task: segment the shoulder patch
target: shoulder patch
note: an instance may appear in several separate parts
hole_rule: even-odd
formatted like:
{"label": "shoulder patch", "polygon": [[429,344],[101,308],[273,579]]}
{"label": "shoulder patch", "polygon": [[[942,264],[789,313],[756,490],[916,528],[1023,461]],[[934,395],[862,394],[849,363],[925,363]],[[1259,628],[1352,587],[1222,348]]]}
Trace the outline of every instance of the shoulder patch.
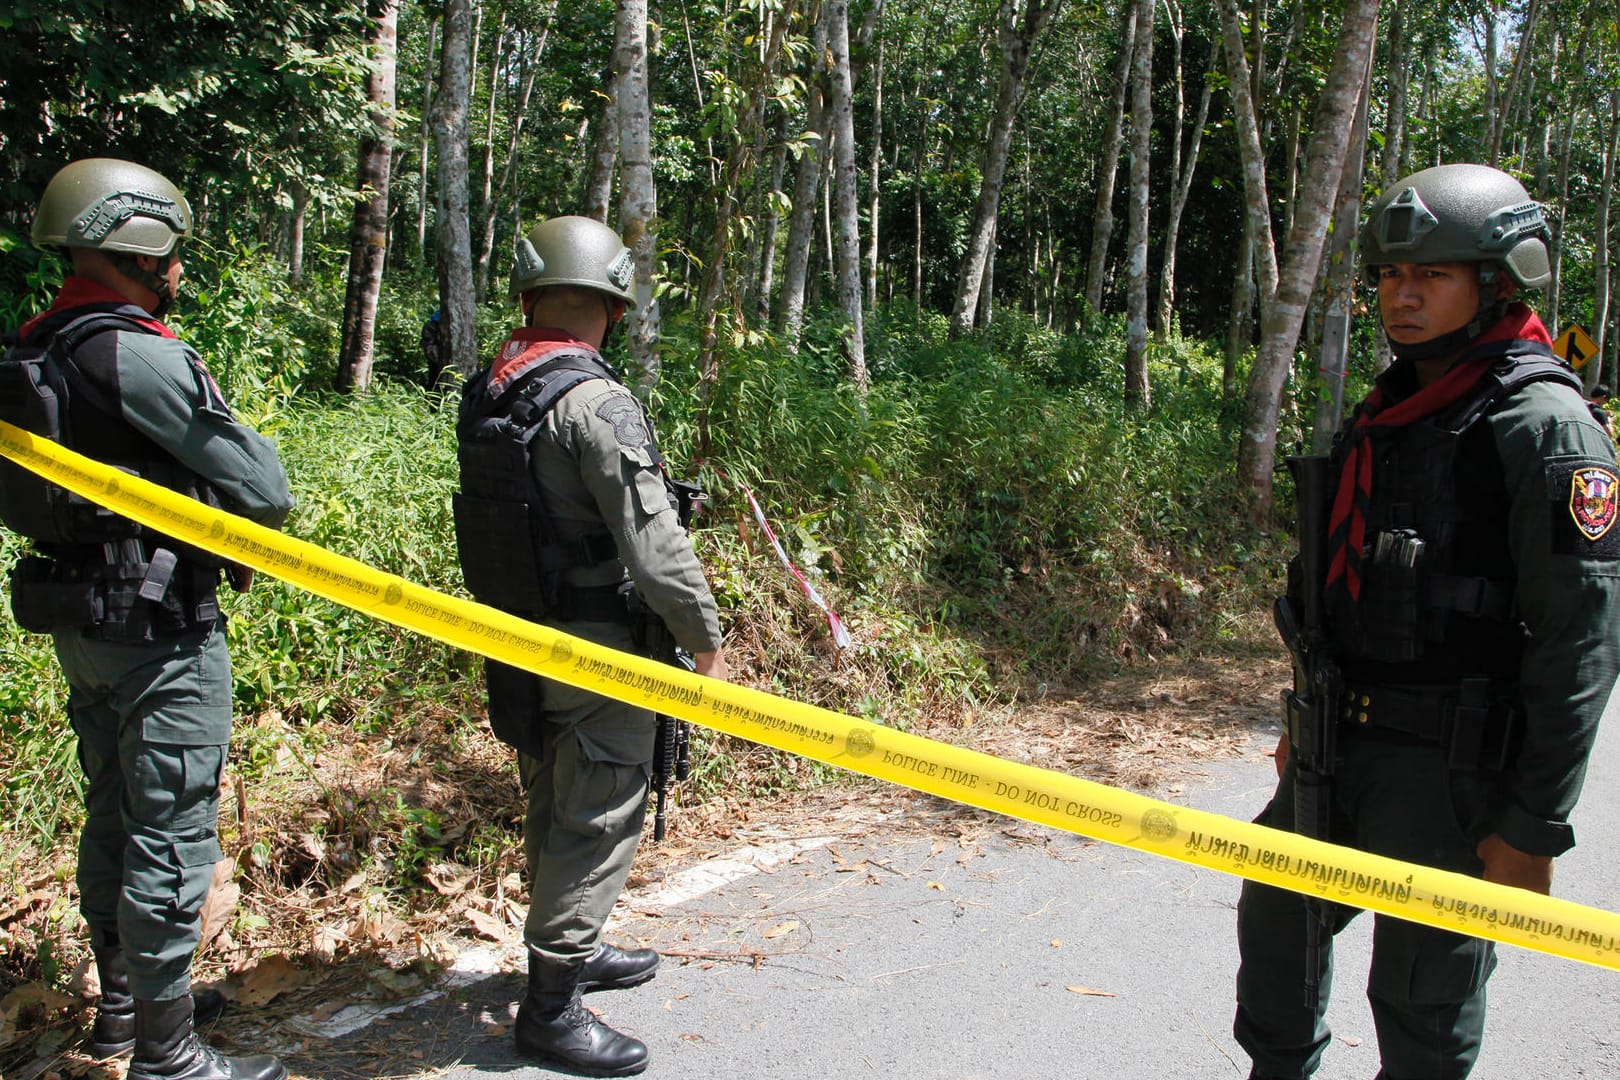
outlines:
{"label": "shoulder patch", "polygon": [[1571,515],[1577,527],[1588,540],[1595,541],[1601,539],[1614,525],[1616,518],[1616,474],[1609,469],[1599,466],[1584,466],[1574,469],[1571,478],[1569,501]]}
{"label": "shoulder patch", "polygon": [[1588,461],[1577,461],[1554,466],[1553,508],[1553,550],[1558,553],[1613,558],[1620,558],[1620,531],[1613,529],[1620,516],[1620,479],[1612,466]]}
{"label": "shoulder patch", "polygon": [[640,405],[633,397],[623,393],[615,393],[607,397],[595,410],[597,416],[612,425],[617,442],[624,446],[638,448],[645,446],[650,436]]}

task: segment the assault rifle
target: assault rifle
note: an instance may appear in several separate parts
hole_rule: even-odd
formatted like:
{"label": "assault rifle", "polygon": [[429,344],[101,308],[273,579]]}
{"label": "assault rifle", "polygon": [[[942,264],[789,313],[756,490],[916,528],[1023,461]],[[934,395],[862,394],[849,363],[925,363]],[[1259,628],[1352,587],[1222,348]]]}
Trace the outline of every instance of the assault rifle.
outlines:
{"label": "assault rifle", "polygon": [[[1324,586],[1328,564],[1328,521],[1331,472],[1327,455],[1296,455],[1285,459],[1295,484],[1299,552],[1290,569],[1290,589],[1274,603],[1274,622],[1293,660],[1293,688],[1283,692],[1284,715],[1289,743],[1289,760],[1294,766],[1295,832],[1303,836],[1328,841],[1332,809],[1331,786],[1337,758],[1337,724],[1343,691],[1340,669],[1324,650],[1327,638]],[[1322,936],[1335,915],[1331,902],[1307,897],[1307,945],[1305,985],[1305,1006],[1315,1010],[1320,995]]]}
{"label": "assault rifle", "polygon": [[[657,724],[653,761],[652,789],[655,799],[654,826],[654,842],[662,842],[666,833],[666,807],[671,781],[684,782],[690,774],[690,726],[684,721],[664,713],[656,716]],[[668,664],[681,666],[690,671],[696,670],[693,658],[677,645],[661,618],[649,608],[633,588],[624,593],[631,613],[632,633],[643,655]]]}
{"label": "assault rifle", "polygon": [[[658,714],[654,756],[653,790],[655,795],[654,842],[662,842],[666,831],[666,801],[671,780],[680,783],[688,780],[691,765],[690,744],[690,726],[687,722],[665,714]],[[674,652],[675,661],[690,671],[696,670],[693,659],[686,651],[676,648]]]}

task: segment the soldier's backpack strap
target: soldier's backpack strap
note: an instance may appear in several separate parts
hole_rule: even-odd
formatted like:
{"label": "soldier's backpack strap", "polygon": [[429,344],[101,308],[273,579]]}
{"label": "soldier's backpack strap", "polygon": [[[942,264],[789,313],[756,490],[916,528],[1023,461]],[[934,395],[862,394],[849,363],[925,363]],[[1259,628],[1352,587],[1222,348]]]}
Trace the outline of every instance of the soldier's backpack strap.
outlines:
{"label": "soldier's backpack strap", "polygon": [[1510,340],[1490,344],[1481,355],[1488,357],[1494,353],[1501,358],[1481,381],[1474,395],[1453,411],[1455,429],[1460,431],[1471,425],[1498,403],[1527,384],[1540,381],[1560,382],[1568,386],[1584,399],[1583,383],[1566,362],[1552,353],[1549,347],[1539,342]]}
{"label": "soldier's backpack strap", "polygon": [[567,350],[550,356],[493,397],[487,392],[487,371],[479,373],[467,386],[457,430],[463,489],[452,499],[464,579],[475,598],[529,618],[623,621],[628,613],[615,585],[597,589],[569,588],[563,579],[567,569],[595,565],[618,557],[612,535],[604,529],[565,542],[560,539],[532,475],[532,443],[552,407],[569,390],[594,378],[618,382],[611,370],[584,351]]}

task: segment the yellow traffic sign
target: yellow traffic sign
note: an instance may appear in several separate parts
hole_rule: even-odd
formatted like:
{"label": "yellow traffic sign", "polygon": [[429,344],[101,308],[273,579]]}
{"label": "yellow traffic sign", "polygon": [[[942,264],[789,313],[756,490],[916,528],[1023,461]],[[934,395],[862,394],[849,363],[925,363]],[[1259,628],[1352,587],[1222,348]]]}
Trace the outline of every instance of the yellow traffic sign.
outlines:
{"label": "yellow traffic sign", "polygon": [[1553,342],[1553,351],[1563,358],[1576,370],[1580,370],[1598,351],[1596,344],[1584,330],[1577,325],[1570,325]]}

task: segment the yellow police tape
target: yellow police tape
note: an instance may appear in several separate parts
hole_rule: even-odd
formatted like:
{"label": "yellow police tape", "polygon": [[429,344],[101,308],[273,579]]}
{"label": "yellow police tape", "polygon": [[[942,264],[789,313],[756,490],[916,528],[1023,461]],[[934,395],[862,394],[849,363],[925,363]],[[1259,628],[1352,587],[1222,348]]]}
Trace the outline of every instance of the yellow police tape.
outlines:
{"label": "yellow police tape", "polygon": [[378,618],[547,677],[783,750],[973,806],[1310,895],[1609,968],[1620,969],[1620,915],[1448,872],[1386,858],[1130,793],[1053,771],[1004,760],[615,651],[470,601],[448,596],[210,507],[62,448],[0,420],[0,453],[69,489],[161,532]]}

